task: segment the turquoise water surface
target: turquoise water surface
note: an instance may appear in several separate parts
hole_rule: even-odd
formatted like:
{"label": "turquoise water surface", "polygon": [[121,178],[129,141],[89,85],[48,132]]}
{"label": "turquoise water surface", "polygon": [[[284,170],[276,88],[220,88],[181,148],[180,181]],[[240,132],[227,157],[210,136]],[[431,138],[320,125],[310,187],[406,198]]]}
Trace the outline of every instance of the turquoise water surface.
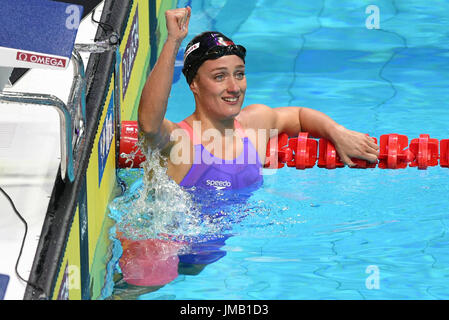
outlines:
{"label": "turquoise water surface", "polygon": [[[230,236],[220,250],[226,254],[195,275],[181,272],[173,281],[158,289],[135,288],[121,283],[113,294],[113,277],[120,271],[116,263],[121,251],[116,240],[103,297],[121,297],[139,299],[449,299],[449,183],[449,169],[437,166],[423,170],[411,168],[401,170],[359,169],[342,168],[333,170],[317,168],[302,170],[284,168],[264,176],[264,183],[259,189],[250,191],[244,202],[222,208],[220,217],[210,223],[221,226],[215,229],[209,225],[196,231]],[[179,7],[189,3],[193,10],[188,36],[183,46],[196,34],[211,29],[219,30],[246,47],[248,52],[246,64],[248,86],[245,105],[261,103],[274,107],[292,105],[309,107],[322,111],[347,128],[367,133],[374,137],[390,133],[406,134],[411,139],[425,133],[440,140],[449,138],[449,82],[448,1],[370,1],[350,0],[300,1],[296,0],[198,1],[179,1]],[[166,118],[178,122],[194,112],[194,100],[182,75],[173,85]],[[127,186],[127,192],[113,203],[114,218],[126,214],[116,202],[133,204],[130,186],[141,178],[141,172],[123,172],[119,173]],[[368,5],[376,5],[379,11],[379,24],[372,28],[371,12],[365,13]],[[188,229],[194,222],[177,222]],[[182,197],[165,201],[184,201]],[[224,194],[223,198],[229,199],[236,196]]]}

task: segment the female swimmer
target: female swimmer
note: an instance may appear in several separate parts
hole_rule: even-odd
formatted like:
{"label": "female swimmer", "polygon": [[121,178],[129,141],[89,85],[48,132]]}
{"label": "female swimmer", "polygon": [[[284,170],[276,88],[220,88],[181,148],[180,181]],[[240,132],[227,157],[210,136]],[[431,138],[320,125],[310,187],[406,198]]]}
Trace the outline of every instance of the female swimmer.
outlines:
{"label": "female swimmer", "polygon": [[165,12],[168,35],[160,55],[142,91],[138,112],[138,124],[151,148],[160,150],[163,155],[167,156],[167,174],[182,186],[190,187],[194,186],[212,189],[237,189],[249,186],[262,180],[261,169],[265,161],[266,148],[268,140],[279,133],[285,132],[291,136],[297,136],[300,131],[309,132],[314,138],[325,138],[333,143],[342,161],[349,166],[355,165],[350,158],[357,158],[375,162],[378,156],[378,145],[370,138],[364,134],[346,129],[321,112],[309,108],[292,106],[272,108],[263,104],[253,104],[242,108],[247,87],[245,72],[245,48],[219,32],[205,32],[195,37],[187,46],[185,51],[183,72],[195,100],[195,111],[181,123],[175,123],[165,118],[166,109],[173,79],[175,60],[182,41],[187,36],[191,11],[191,7],[169,10]]}

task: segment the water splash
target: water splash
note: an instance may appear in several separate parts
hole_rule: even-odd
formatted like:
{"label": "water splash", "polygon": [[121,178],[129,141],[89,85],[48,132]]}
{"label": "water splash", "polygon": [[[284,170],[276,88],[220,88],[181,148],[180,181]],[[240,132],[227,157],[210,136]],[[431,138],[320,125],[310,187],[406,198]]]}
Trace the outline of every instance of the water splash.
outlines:
{"label": "water splash", "polygon": [[166,160],[157,150],[150,150],[146,155],[146,160],[142,164],[143,169],[137,170],[128,169],[122,170],[118,173],[118,179],[127,180],[125,184],[132,182],[122,195],[114,199],[109,205],[110,215],[117,223],[117,231],[125,238],[134,240],[183,235],[198,235],[202,231],[199,208],[192,200],[190,194],[179,186],[167,175]]}
{"label": "water splash", "polygon": [[137,143],[146,159],[141,165],[142,169],[122,169],[117,172],[118,179],[123,184],[123,193],[112,201],[109,206],[111,216],[117,223],[117,232],[121,237],[132,240],[157,239],[168,239],[192,242],[202,242],[232,233],[235,227],[249,219],[248,223],[252,226],[259,224],[265,225],[265,218],[271,213],[270,206],[262,200],[255,201],[252,197],[257,190],[261,187],[262,183],[244,189],[234,190],[206,190],[194,187],[189,189],[182,188],[167,175],[167,160],[157,149],[153,150],[145,145],[142,139]]}

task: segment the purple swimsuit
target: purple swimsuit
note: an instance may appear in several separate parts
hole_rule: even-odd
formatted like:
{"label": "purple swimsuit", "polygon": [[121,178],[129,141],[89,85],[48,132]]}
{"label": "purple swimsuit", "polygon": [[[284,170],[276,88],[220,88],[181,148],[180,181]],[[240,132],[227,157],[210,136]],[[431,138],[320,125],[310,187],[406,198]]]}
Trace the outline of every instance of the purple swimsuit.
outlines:
{"label": "purple swimsuit", "polygon": [[201,141],[194,133],[190,125],[185,120],[177,124],[182,128],[186,130],[194,144],[194,163],[179,185],[186,187],[200,187],[208,189],[222,190],[239,189],[250,186],[263,180],[261,174],[262,166],[257,151],[246,135],[244,131],[236,120],[234,122],[238,135],[241,137],[244,145],[243,150],[239,156],[232,160],[227,160],[216,157],[206,150]]}

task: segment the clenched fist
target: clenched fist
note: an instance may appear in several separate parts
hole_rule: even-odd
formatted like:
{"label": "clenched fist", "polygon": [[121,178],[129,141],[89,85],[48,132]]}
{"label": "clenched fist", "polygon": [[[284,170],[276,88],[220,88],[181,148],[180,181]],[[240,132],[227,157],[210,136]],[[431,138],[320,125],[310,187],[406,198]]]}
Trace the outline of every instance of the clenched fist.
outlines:
{"label": "clenched fist", "polygon": [[188,32],[188,27],[191,14],[191,10],[190,6],[185,8],[180,8],[168,10],[165,13],[167,30],[168,32],[168,39],[173,40],[179,43],[181,43],[183,39],[187,36]]}

